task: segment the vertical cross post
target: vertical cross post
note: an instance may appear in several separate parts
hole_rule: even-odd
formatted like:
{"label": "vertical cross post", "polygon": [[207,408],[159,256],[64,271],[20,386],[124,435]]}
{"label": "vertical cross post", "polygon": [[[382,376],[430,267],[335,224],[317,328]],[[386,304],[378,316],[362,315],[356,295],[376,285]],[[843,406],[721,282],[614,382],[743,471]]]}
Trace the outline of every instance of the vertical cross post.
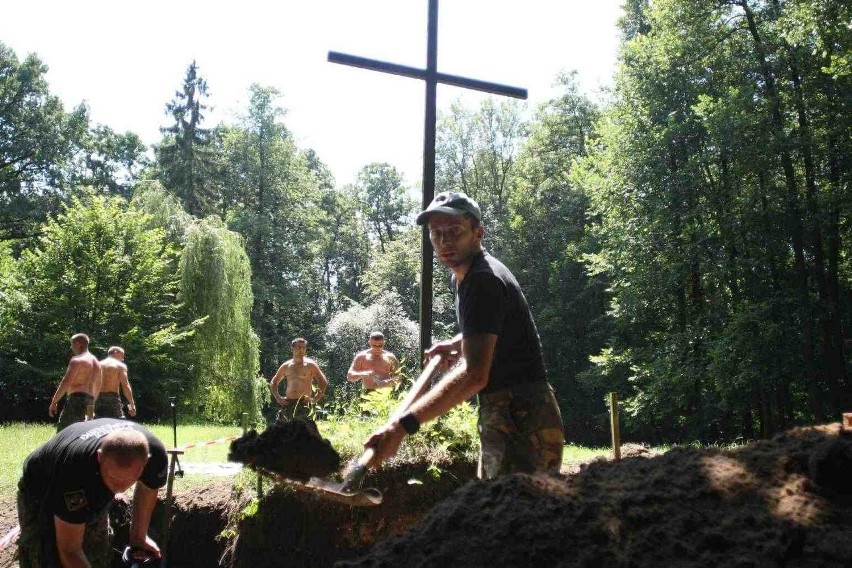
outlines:
{"label": "vertical cross post", "polygon": [[[427,65],[425,70],[331,51],[328,54],[328,62],[336,63],[424,80],[425,84],[425,105],[422,198],[423,210],[427,207],[434,197],[435,183],[435,160],[437,105],[436,99],[437,85],[439,83],[522,99],[527,99],[527,90],[519,88],[441,73],[437,69],[438,21],[438,0],[428,0],[427,35]],[[433,267],[432,263],[433,251],[428,234],[428,228],[424,226],[421,237],[420,340],[421,353],[431,346],[433,283]]]}

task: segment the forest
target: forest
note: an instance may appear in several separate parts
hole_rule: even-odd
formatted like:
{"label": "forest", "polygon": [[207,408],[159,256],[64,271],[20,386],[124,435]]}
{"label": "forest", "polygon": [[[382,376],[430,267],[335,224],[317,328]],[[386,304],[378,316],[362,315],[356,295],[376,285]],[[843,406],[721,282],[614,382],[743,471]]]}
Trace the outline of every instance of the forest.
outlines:
{"label": "forest", "polygon": [[[571,443],[603,444],[609,437],[605,394],[619,394],[623,438],[650,443],[727,442],[767,437],[792,425],[824,422],[852,409],[849,357],[852,286],[850,207],[852,165],[852,6],[839,0],[625,0],[617,71],[610,90],[592,99],[571,71],[554,78],[562,94],[534,108],[494,98],[473,109],[458,103],[438,115],[436,191],[464,191],[482,205],[486,248],[513,270],[530,302]],[[234,121],[213,125],[204,120],[212,101],[202,67],[193,60],[164,108],[162,138],[149,149],[138,135],[91,122],[86,104],[66,109],[47,83],[48,61],[0,45],[0,420],[46,421],[48,403],[67,364],[71,334],[86,332],[98,358],[116,343],[125,349],[141,420],[168,419],[170,395],[177,398],[181,414],[212,422],[235,422],[243,411],[258,418],[270,408],[266,382],[290,353],[290,340],[301,335],[331,382],[327,412],[357,396],[358,390],[344,380],[347,367],[371,330],[379,329],[410,370],[419,363],[417,331],[421,229],[414,224],[419,187],[390,163],[366,163],[352,184],[338,184],[315,150],[299,146],[275,87],[248,85],[248,104]],[[435,263],[434,339],[444,339],[456,332],[454,300],[446,270]]]}

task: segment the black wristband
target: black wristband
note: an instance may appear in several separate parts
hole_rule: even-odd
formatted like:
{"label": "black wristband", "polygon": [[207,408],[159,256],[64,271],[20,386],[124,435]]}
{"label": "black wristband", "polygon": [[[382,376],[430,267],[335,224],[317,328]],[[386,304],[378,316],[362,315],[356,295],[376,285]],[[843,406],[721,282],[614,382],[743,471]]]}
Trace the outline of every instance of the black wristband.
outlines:
{"label": "black wristband", "polygon": [[416,417],[410,412],[407,412],[400,417],[399,422],[407,434],[411,435],[419,431],[420,427],[420,423]]}

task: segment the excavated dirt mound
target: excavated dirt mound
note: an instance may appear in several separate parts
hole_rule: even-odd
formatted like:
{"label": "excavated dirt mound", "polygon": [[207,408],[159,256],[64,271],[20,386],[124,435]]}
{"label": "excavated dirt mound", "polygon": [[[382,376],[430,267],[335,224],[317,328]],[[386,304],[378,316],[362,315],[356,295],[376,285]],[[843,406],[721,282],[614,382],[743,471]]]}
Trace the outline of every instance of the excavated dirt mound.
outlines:
{"label": "excavated dirt mound", "polygon": [[274,423],[261,433],[251,430],[231,443],[228,460],[267,470],[293,480],[306,481],[312,477],[323,477],[340,470],[340,457],[328,441],[320,435],[316,425],[312,420],[299,418],[291,421]]}
{"label": "excavated dirt mound", "polygon": [[471,482],[435,506],[420,525],[404,534],[382,541],[360,560],[337,563],[340,568],[420,566],[508,567],[527,566],[568,567],[578,566],[634,567],[685,566],[720,567],[806,566],[852,566],[852,435],[835,425],[793,429],[777,437],[733,450],[707,449],[676,449],[657,457],[630,457],[618,462],[596,461],[569,477],[512,475],[490,482]]}

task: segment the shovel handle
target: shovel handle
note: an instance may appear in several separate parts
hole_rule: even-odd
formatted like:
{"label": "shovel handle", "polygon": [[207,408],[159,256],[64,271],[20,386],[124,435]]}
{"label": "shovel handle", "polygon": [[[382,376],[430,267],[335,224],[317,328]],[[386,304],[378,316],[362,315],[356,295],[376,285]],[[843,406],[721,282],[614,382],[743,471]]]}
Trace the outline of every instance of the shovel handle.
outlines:
{"label": "shovel handle", "polygon": [[397,419],[401,417],[418,398],[424,393],[425,389],[428,384],[431,377],[441,362],[442,358],[439,354],[431,358],[429,362],[423,370],[407,393],[405,397],[400,405],[392,416],[392,419]]}

